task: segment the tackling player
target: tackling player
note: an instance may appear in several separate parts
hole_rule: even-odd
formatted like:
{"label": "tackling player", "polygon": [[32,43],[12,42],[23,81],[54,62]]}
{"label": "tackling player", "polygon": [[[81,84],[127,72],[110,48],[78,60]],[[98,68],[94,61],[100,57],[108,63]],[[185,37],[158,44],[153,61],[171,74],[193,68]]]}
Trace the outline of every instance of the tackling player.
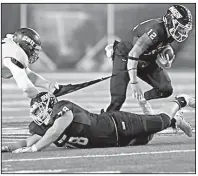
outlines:
{"label": "tackling player", "polygon": [[[109,45],[105,48],[107,56],[112,58],[113,64],[113,74],[120,72],[122,72],[116,76],[111,78],[110,86],[111,98],[111,102],[106,111],[109,112],[121,110],[120,109],[126,98],[126,91],[129,80],[133,92],[133,96],[137,99],[144,112],[152,110],[149,104],[146,100],[169,97],[172,94],[173,90],[169,76],[164,68],[170,68],[175,56],[174,50],[171,45],[180,43],[184,41],[188,38],[188,34],[192,29],[192,16],[190,11],[182,5],[173,5],[168,9],[167,13],[163,18],[151,19],[141,23],[135,27],[128,33],[125,36],[120,42],[115,41],[113,45]],[[143,94],[136,78],[138,77],[154,88],[151,89]],[[123,72],[121,71],[130,70],[127,72]]]}
{"label": "tackling player", "polygon": [[37,61],[39,57],[39,53],[41,50],[41,42],[40,37],[38,33],[32,29],[28,28],[21,28],[18,30],[13,34],[8,34],[7,33],[6,38],[2,39],[1,43],[2,45],[2,77],[6,79],[8,79],[12,77],[14,78],[18,86],[27,96],[27,97],[32,98],[36,96],[39,92],[37,88],[38,87],[43,88],[52,93],[53,92],[59,88],[57,84],[54,84],[50,82],[38,74],[32,71],[28,68],[29,64],[32,64]]}
{"label": "tackling player", "polygon": [[195,108],[195,98],[192,98],[186,95],[181,95],[177,97],[173,101],[168,103],[159,110],[159,114],[153,115],[143,115],[120,111],[106,112],[99,114],[92,113],[69,101],[63,100],[58,102],[55,96],[46,92],[40,92],[35,98],[31,100],[30,106],[30,113],[33,120],[29,126],[29,130],[32,135],[25,140],[2,147],[2,152],[11,152],[15,153],[28,152],[34,152],[42,150],[53,143],[58,147],[86,148],[105,147],[111,147],[133,145],[143,145],[148,143],[153,138],[153,134],[163,130],[169,127],[177,127],[184,131],[185,134],[190,137],[192,136],[192,130],[189,124],[180,116],[175,116],[176,112],[181,108],[188,106]]}

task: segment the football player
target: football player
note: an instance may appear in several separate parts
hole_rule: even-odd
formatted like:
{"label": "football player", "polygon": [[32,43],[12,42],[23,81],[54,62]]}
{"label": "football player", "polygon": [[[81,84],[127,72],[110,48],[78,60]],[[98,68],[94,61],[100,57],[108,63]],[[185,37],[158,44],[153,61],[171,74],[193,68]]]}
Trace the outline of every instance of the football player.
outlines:
{"label": "football player", "polygon": [[[168,96],[172,95],[173,89],[169,76],[164,68],[170,68],[175,56],[175,52],[173,47],[178,47],[178,44],[184,42],[188,37],[189,31],[192,31],[192,16],[190,11],[182,5],[173,5],[167,10],[167,14],[161,18],[148,20],[139,24],[126,34],[120,42],[115,41],[113,45],[109,45],[105,48],[107,56],[112,58],[113,64],[113,68],[112,70],[113,74],[120,72],[117,76],[111,78],[110,86],[111,98],[111,102],[107,109],[108,112],[119,111],[126,98],[126,91],[129,81],[131,85],[133,95],[138,101],[144,112],[152,110],[147,100],[170,97]],[[143,94],[137,79],[138,76],[139,78],[153,87],[151,90],[147,91]],[[127,72],[121,72],[125,70],[130,70]]]}
{"label": "football player", "polygon": [[2,46],[2,77],[6,79],[8,79],[12,77],[14,78],[18,86],[27,96],[27,97],[32,98],[36,96],[39,92],[37,87],[43,88],[50,92],[53,92],[58,89],[58,84],[54,84],[50,82],[38,74],[34,72],[28,68],[29,64],[33,64],[34,63],[38,60],[39,56],[39,52],[41,51],[41,42],[39,34],[34,30],[29,28],[20,28],[13,34],[7,34],[5,39],[4,37],[1,42]]}
{"label": "football player", "polygon": [[153,134],[163,130],[169,127],[179,127],[187,136],[192,137],[192,130],[189,124],[180,116],[175,116],[176,112],[181,108],[188,106],[195,108],[195,98],[192,98],[187,95],[182,95],[178,96],[172,101],[168,103],[160,109],[158,114],[154,115],[143,115],[120,111],[108,112],[104,112],[101,114],[94,114],[69,101],[65,100],[57,101],[55,96],[47,92],[41,92],[36,97],[31,100],[30,107],[30,114],[33,119],[29,126],[29,130],[32,135],[25,140],[2,147],[2,152],[11,152],[15,153],[28,152],[34,152],[42,150],[53,143],[58,147],[86,148],[107,147],[111,147],[133,145],[143,145],[148,143],[153,138]]}

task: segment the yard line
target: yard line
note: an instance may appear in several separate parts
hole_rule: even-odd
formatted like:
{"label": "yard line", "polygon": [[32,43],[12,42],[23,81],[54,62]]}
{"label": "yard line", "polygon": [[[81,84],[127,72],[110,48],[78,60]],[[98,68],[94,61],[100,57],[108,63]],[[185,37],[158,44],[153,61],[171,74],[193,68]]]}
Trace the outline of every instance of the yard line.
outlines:
{"label": "yard line", "polygon": [[65,172],[69,170],[67,169],[59,169],[49,170],[51,169],[47,170],[48,169],[44,170],[26,170],[12,171],[7,171],[7,168],[3,169],[2,168],[2,173],[56,173]]}
{"label": "yard line", "polygon": [[[62,169],[46,170],[27,170],[11,171],[7,171],[6,169],[1,171],[3,172],[1,173],[57,173],[66,172],[69,170],[67,169]],[[121,171],[89,171],[85,172],[87,171],[79,172],[75,172],[69,171],[69,173],[78,173],[76,174],[85,173],[121,173]]]}
{"label": "yard line", "polygon": [[163,151],[146,152],[129,153],[124,153],[101,155],[88,155],[74,156],[58,157],[51,157],[41,158],[43,157],[38,158],[34,158],[20,159],[14,159],[2,160],[2,162],[24,162],[29,161],[34,162],[32,161],[49,160],[70,159],[87,158],[93,158],[110,157],[116,157],[125,156],[142,155],[149,155],[162,154],[179,153],[184,153],[195,152],[195,149],[190,149],[192,150],[179,150]]}

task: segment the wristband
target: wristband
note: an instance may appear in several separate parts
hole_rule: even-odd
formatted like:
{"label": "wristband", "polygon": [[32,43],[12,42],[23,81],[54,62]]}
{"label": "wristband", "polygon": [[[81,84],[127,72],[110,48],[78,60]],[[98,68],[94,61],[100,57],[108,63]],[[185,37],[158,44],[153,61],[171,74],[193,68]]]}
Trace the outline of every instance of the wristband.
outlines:
{"label": "wristband", "polygon": [[139,59],[139,58],[128,56],[128,59],[138,61]]}
{"label": "wristband", "polygon": [[137,84],[139,82],[131,82],[131,84]]}
{"label": "wristband", "polygon": [[33,146],[32,144],[32,148],[31,146],[33,152],[37,152],[38,150],[35,144]]}

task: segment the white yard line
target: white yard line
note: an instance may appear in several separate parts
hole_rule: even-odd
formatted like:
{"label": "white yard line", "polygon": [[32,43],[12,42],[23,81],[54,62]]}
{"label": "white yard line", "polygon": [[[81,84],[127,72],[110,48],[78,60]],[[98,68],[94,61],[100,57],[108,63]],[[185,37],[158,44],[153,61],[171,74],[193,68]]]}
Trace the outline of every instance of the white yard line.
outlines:
{"label": "white yard line", "polygon": [[[6,169],[4,169],[3,168],[2,173],[59,173],[63,172],[61,173],[66,172],[64,173],[68,172],[68,169],[62,169],[46,170],[27,170],[11,171],[6,171]],[[86,171],[88,172],[84,171],[80,172],[75,172],[69,171],[70,174],[70,172],[73,173],[78,173],[76,174],[85,173],[121,173],[121,171]]]}
{"label": "white yard line", "polygon": [[65,169],[59,169],[49,170],[51,169],[47,170],[48,169],[44,170],[26,170],[12,171],[7,171],[7,168],[3,169],[2,168],[2,173],[55,173],[66,172],[69,170]]}
{"label": "white yard line", "polygon": [[178,150],[162,151],[145,152],[128,153],[112,154],[96,155],[89,155],[73,156],[57,157],[48,157],[44,158],[42,157],[38,158],[34,158],[18,159],[14,159],[2,160],[3,163],[8,162],[25,162],[29,161],[31,162],[35,161],[48,160],[55,160],[59,159],[57,160],[64,159],[70,159],[87,158],[93,158],[110,157],[115,157],[126,156],[143,155],[151,155],[162,154],[179,153],[184,153],[195,152],[195,149],[190,149],[192,150]]}

